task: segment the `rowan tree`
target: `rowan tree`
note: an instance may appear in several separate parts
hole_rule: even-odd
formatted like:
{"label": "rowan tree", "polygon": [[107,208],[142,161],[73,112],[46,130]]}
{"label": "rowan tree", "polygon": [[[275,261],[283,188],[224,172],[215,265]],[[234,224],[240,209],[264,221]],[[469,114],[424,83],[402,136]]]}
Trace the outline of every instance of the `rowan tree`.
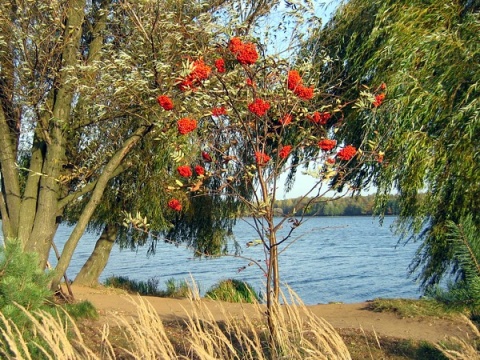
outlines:
{"label": "rowan tree", "polygon": [[[75,282],[89,285],[97,283],[100,275],[108,260],[109,254],[115,241],[122,248],[137,249],[141,246],[148,246],[148,254],[155,253],[157,242],[162,241],[188,247],[196,257],[206,253],[218,255],[227,251],[227,240],[238,215],[239,203],[214,195],[200,201],[191,201],[189,207],[180,215],[166,211],[158,204],[164,202],[170,181],[169,169],[175,167],[178,159],[185,155],[176,150],[175,134],[167,129],[163,129],[145,140],[133,150],[130,156],[134,161],[128,169],[113,180],[107,189],[89,224],[88,230],[102,231],[93,252],[76,277]],[[169,55],[161,60],[166,65],[186,63],[209,42],[226,29],[232,32],[254,26],[260,18],[266,14],[280,2],[274,1],[266,3],[262,1],[239,2],[235,1],[212,1],[203,3],[201,7],[192,7],[186,3],[182,6],[177,2],[163,4],[163,12],[168,13],[166,18],[173,22],[171,31],[175,31],[175,19],[181,16],[183,23],[191,23],[200,20],[209,24],[195,37],[190,37],[190,45],[185,44],[189,49],[185,49],[185,57],[179,58],[173,53],[169,53],[169,47],[152,44],[159,53]],[[141,35],[145,29],[158,34],[151,41],[163,42],[163,31],[157,19],[142,8],[131,6],[125,10],[124,19],[120,18],[118,28],[124,31],[137,31]],[[171,117],[179,116],[192,106],[191,102],[176,103],[165,96],[157,96],[157,102],[163,115]],[[67,209],[66,216],[73,225],[87,198]],[[176,76],[173,71],[169,79],[162,78],[163,82],[169,83],[174,91],[178,91]],[[218,185],[215,181],[208,184],[213,190]],[[183,68],[181,73],[186,73],[192,69]],[[183,149],[188,153],[188,145]]]}
{"label": "rowan tree", "polygon": [[[223,39],[220,45],[192,59],[178,85],[181,92],[158,94],[175,102],[190,101],[199,108],[200,117],[187,116],[177,120],[178,151],[186,156],[179,157],[177,167],[171,170],[177,177],[170,187],[171,197],[163,206],[181,215],[195,201],[201,202],[213,195],[241,203],[244,209],[242,215],[248,217],[260,240],[249,245],[262,245],[265,255],[264,261],[248,260],[262,270],[266,278],[266,296],[269,328],[274,342],[278,330],[275,325],[280,290],[279,255],[288,249],[297,239],[293,233],[305,221],[304,212],[297,216],[295,210],[277,218],[274,207],[280,184],[280,176],[303,166],[311,166],[310,174],[316,178],[315,184],[306,189],[303,196],[297,199],[294,208],[305,208],[319,200],[329,191],[346,193],[358,191],[348,182],[349,173],[364,166],[365,162],[381,162],[381,152],[375,142],[378,134],[372,133],[360,147],[342,143],[334,137],[339,127],[349,126],[343,122],[343,110],[348,107],[355,107],[357,111],[368,112],[377,107],[373,94],[364,94],[360,99],[348,102],[308,83],[308,64],[296,70],[297,59],[286,59],[259,53],[262,46],[247,38],[232,37]],[[278,231],[283,227],[288,227],[287,233],[280,236]],[[208,186],[212,182],[216,182],[215,188]],[[188,144],[189,154],[183,147]],[[189,146],[196,143],[196,150]],[[207,248],[204,255],[210,255]]]}

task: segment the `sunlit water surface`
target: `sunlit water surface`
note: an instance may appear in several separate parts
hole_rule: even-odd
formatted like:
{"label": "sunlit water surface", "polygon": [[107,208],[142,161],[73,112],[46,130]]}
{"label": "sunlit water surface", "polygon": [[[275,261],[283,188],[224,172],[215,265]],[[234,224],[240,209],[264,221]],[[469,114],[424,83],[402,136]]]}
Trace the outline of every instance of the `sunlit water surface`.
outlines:
{"label": "sunlit water surface", "polygon": [[[306,304],[313,304],[337,301],[348,303],[358,302],[379,297],[388,298],[400,297],[405,298],[418,298],[420,294],[416,283],[408,276],[408,267],[419,244],[398,245],[396,236],[392,233],[390,226],[396,218],[387,217],[381,227],[377,220],[370,217],[317,217],[309,219],[294,231],[293,238],[298,240],[280,255],[280,272],[282,281],[287,283],[302,299]],[[199,259],[192,256],[191,250],[165,243],[159,241],[156,254],[147,257],[147,248],[141,248],[137,251],[121,250],[115,245],[107,266],[101,277],[102,281],[113,275],[122,276],[137,280],[158,279],[160,288],[164,288],[167,279],[189,280],[193,277],[203,293],[220,280],[228,278],[240,279],[249,282],[258,291],[263,290],[265,277],[256,266],[248,266],[249,260],[227,256],[213,259]],[[259,238],[254,231],[245,221],[239,221],[234,230],[234,236],[242,248],[242,256],[264,262],[263,250],[261,246],[247,247],[245,243]],[[87,233],[82,238],[75,252],[67,274],[72,280],[93,250],[98,234]],[[61,226],[55,238],[56,245],[61,250],[72,229],[66,226]],[[286,224],[280,236],[289,228]],[[53,266],[56,262],[52,255],[51,260]]]}

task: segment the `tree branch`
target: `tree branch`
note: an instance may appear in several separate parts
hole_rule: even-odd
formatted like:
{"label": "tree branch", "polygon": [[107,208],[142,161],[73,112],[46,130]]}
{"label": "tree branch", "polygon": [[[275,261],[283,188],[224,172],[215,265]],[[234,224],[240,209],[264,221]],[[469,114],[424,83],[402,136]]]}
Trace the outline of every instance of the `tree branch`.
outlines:
{"label": "tree branch", "polygon": [[[59,200],[58,205],[58,210],[62,210],[66,205],[84,195],[94,190],[95,186],[97,185],[98,179],[91,182],[86,185],[81,189],[75,192],[69,194],[63,198]],[[130,164],[123,164],[119,166],[115,170],[111,175],[109,179],[110,180],[114,178],[119,175],[126,170],[132,165]]]}
{"label": "tree branch", "polygon": [[60,258],[56,268],[56,274],[52,281],[52,290],[57,287],[63,274],[66,270],[69,264],[74,251],[90,220],[102,197],[106,187],[114,172],[121,164],[125,157],[136,144],[148,133],[153,129],[153,125],[142,125],[135,131],[131,137],[126,140],[124,144],[112,157],[105,167],[102,173],[96,183],[91,196],[79,218],[74,230],[65,244]]}

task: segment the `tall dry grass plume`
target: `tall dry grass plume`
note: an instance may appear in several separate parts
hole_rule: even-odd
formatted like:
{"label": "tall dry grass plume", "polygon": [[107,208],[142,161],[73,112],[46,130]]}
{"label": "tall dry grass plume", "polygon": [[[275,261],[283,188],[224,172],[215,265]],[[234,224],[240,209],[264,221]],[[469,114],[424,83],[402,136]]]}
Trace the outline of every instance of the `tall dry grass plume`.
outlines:
{"label": "tall dry grass plume", "polygon": [[474,335],[474,339],[469,342],[463,339],[457,338],[450,338],[448,342],[443,342],[436,344],[437,349],[439,349],[448,359],[453,360],[480,360],[479,348],[480,344],[480,332],[477,326],[469,319],[465,315],[460,315],[464,318],[465,323],[469,325]]}
{"label": "tall dry grass plume", "polygon": [[[175,349],[169,340],[162,323],[153,307],[140,297],[131,300],[136,304],[138,317],[134,323],[118,316],[118,320],[134,347],[129,353],[136,359],[199,359],[203,360],[218,359],[230,360],[243,359],[256,359],[260,360],[275,359],[351,359],[348,349],[339,335],[330,324],[312,314],[296,295],[290,291],[289,295],[292,305],[279,305],[280,310],[276,319],[278,332],[275,341],[277,345],[275,349],[268,348],[268,329],[266,323],[265,306],[258,304],[246,308],[241,317],[234,317],[228,314],[228,304],[219,303],[223,321],[219,322],[204,301],[199,301],[198,290],[192,292],[190,299],[190,311],[185,311],[186,320],[185,324],[188,331],[184,346],[187,353],[183,355],[175,354]],[[287,298],[283,296],[283,302],[287,303]]]}
{"label": "tall dry grass plume", "polygon": [[63,359],[68,360],[89,360],[114,359],[113,353],[96,354],[86,346],[81,333],[74,320],[65,312],[62,317],[58,312],[56,316],[44,311],[40,311],[30,312],[21,306],[16,304],[27,316],[30,320],[34,336],[27,339],[24,330],[20,329],[9,319],[8,319],[0,312],[0,358],[11,360]]}
{"label": "tall dry grass plume", "polygon": [[[137,307],[137,317],[115,316],[116,321],[124,333],[128,346],[120,350],[133,359],[226,359],[351,359],[343,340],[327,322],[314,316],[292,291],[289,295],[293,305],[278,305],[280,310],[276,319],[278,330],[275,349],[269,348],[268,333],[265,316],[265,306],[258,304],[247,307],[240,318],[228,315],[228,304],[218,303],[224,320],[219,323],[204,301],[199,300],[198,289],[191,292],[189,311],[185,310],[183,343],[180,347],[170,339],[162,321],[151,304],[142,298],[129,298]],[[42,312],[31,314],[24,310],[29,317],[38,340],[28,343],[23,334],[12,322],[0,314],[0,358],[11,359],[37,359],[38,354],[47,359],[116,359],[115,353],[108,337],[108,328],[104,328],[102,335],[102,351],[95,353],[89,349],[73,319],[67,315],[62,317]],[[283,303],[287,300],[284,296]]]}

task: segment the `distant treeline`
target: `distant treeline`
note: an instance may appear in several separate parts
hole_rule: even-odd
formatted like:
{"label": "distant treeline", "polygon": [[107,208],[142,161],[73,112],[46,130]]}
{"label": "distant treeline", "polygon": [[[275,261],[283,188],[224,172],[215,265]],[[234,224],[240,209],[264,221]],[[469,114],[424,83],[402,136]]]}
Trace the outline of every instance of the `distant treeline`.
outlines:
{"label": "distant treeline", "polygon": [[[365,196],[346,197],[335,199],[324,197],[316,199],[305,209],[305,215],[310,216],[353,216],[372,215],[374,212],[374,195]],[[298,202],[300,198],[292,198],[294,199],[277,200],[275,203],[275,212],[279,215],[291,213]],[[398,204],[396,196],[392,195],[388,200],[385,215],[397,215],[399,212]],[[295,214],[300,215],[303,209],[310,199],[304,199],[301,204],[295,208]]]}
{"label": "distant treeline", "polygon": [[[346,197],[335,199],[324,197],[316,199],[308,206],[305,212],[305,215],[310,216],[352,216],[373,215],[374,209],[374,201],[375,195],[370,195],[366,196]],[[291,213],[294,207],[298,202],[300,198],[290,198],[292,199],[278,200],[275,203],[275,214],[280,215]],[[385,214],[388,215],[398,215],[399,211],[397,197],[393,195],[388,198]],[[309,199],[308,198],[303,200],[302,204],[305,205],[296,206],[295,213],[297,215],[301,215],[303,207],[308,203]]]}

